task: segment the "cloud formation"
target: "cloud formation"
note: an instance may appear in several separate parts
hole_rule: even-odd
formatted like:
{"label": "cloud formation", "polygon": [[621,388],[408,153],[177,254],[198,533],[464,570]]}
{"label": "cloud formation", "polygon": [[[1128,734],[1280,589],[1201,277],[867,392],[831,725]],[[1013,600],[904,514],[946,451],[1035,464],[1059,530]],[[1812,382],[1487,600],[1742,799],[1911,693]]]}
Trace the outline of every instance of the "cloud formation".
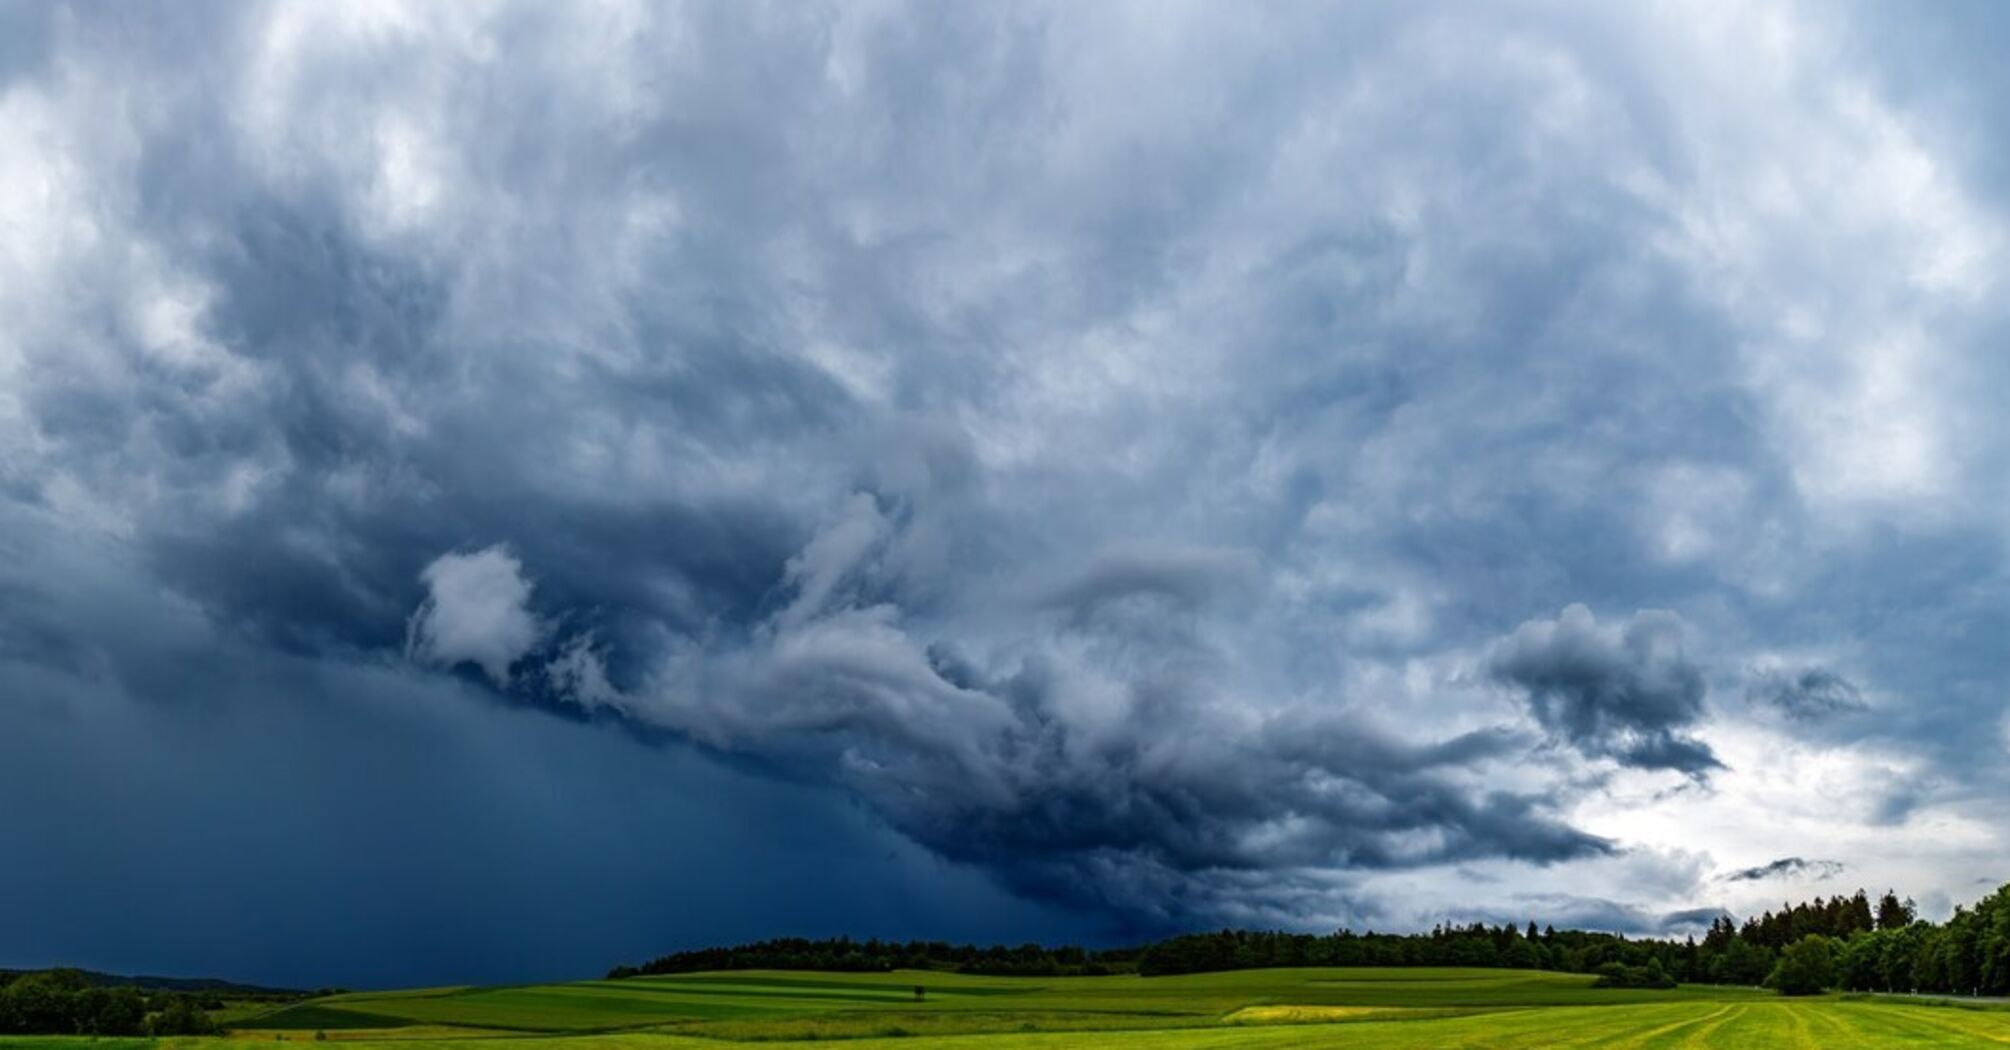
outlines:
{"label": "cloud formation", "polygon": [[790,561],[776,611],[735,644],[678,646],[634,688],[614,695],[594,657],[572,642],[552,664],[554,677],[609,692],[578,698],[586,706],[608,705],[632,719],[813,781],[843,785],[905,835],[951,859],[983,865],[1020,890],[1156,928],[1241,907],[1284,917],[1283,889],[1254,884],[1237,873],[1402,868],[1499,857],[1541,864],[1609,853],[1613,844],[1562,822],[1551,790],[1510,790],[1488,783],[1491,767],[1520,760],[1534,741],[1525,733],[1497,726],[1440,738],[1406,739],[1351,711],[1223,703],[1232,685],[1196,618],[1221,581],[1248,573],[1246,557],[1201,551],[1117,550],[1100,554],[1059,590],[1028,597],[1037,631],[1011,641],[1002,657],[981,658],[915,639],[896,605],[877,599],[913,537],[860,497]]}
{"label": "cloud formation", "polygon": [[[512,666],[536,646],[545,631],[528,608],[533,586],[524,576],[521,563],[501,544],[469,554],[447,553],[434,560],[419,574],[428,595],[412,616],[408,629],[407,654],[416,661],[443,667],[469,663],[481,668],[496,686],[508,685]],[[580,678],[584,671],[574,671],[568,680]]]}
{"label": "cloud formation", "polygon": [[1736,870],[1721,876],[1724,881],[1733,882],[1760,881],[1777,878],[1806,878],[1818,881],[1834,878],[1846,870],[1846,865],[1835,860],[1809,859],[1795,856],[1778,859],[1767,864]]}
{"label": "cloud formation", "polygon": [[1747,691],[1748,698],[1767,705],[1791,718],[1811,721],[1868,710],[1860,690],[1852,681],[1831,670],[1819,667],[1809,667],[1795,671],[1773,668],[1756,671]]}
{"label": "cloud formation", "polygon": [[1610,757],[1625,765],[1700,775],[1722,765],[1707,745],[1681,733],[1703,718],[1706,687],[1702,670],[1688,658],[1685,647],[1686,627],[1678,616],[1664,611],[1643,611],[1622,624],[1600,625],[1586,606],[1573,603],[1554,620],[1529,620],[1500,642],[1488,658],[1487,669],[1494,680],[1524,693],[1534,718],[1550,732],[1589,755]]}
{"label": "cloud formation", "polygon": [[[1708,878],[1717,857],[1835,856],[1881,884],[1965,890],[2007,845],[2002,638],[2010,631],[2010,431],[2002,423],[2006,180],[1998,70],[1959,12],[1683,3],[1653,8],[1354,5],[1241,11],[1149,5],[499,4],[485,5],[194,4],[114,13],[85,5],[0,13],[0,585],[0,739],[33,721],[49,755],[95,753],[52,709],[205,717],[214,650],[276,707],[370,687],[372,667],[426,680],[400,696],[545,711],[556,742],[593,727],[801,789],[805,826],[838,804],[918,854],[1049,905],[1085,937],[1146,924],[1423,925],[1483,893],[1602,912],[1639,929],[1767,890]],[[114,765],[53,762],[47,791]],[[571,775],[589,776],[605,754],[558,743]],[[427,732],[392,719],[386,754]]]}

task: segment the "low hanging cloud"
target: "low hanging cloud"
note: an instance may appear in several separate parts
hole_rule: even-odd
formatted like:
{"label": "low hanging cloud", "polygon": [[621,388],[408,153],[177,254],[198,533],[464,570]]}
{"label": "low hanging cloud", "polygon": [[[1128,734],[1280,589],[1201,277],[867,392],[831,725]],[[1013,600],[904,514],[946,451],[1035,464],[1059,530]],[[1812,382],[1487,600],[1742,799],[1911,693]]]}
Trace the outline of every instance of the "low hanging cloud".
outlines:
{"label": "low hanging cloud", "polygon": [[512,666],[538,644],[545,631],[529,607],[533,586],[508,548],[501,544],[472,553],[447,553],[434,560],[419,574],[429,593],[408,623],[407,655],[414,661],[444,668],[468,663],[480,668],[496,686],[509,684]]}
{"label": "low hanging cloud", "polygon": [[1600,624],[1586,606],[1572,603],[1554,620],[1529,620],[1495,646],[1486,665],[1492,680],[1522,692],[1537,723],[1587,756],[1609,757],[1622,765],[1645,769],[1668,769],[1698,777],[1723,765],[1707,745],[1681,733],[1702,719],[1706,688],[1702,672],[1687,656],[1684,645],[1686,626],[1672,612],[1641,611],[1622,624]]}
{"label": "low hanging cloud", "polygon": [[1707,929],[1713,922],[1730,914],[1723,909],[1710,907],[1658,910],[1618,901],[1559,893],[1531,894],[1515,901],[1513,907],[1475,907],[1448,909],[1445,916],[1457,923],[1485,922],[1491,924],[1519,925],[1529,921],[1569,929],[1583,929],[1652,937],[1678,937]]}
{"label": "low hanging cloud", "polygon": [[1839,861],[1792,856],[1775,860],[1767,864],[1736,870],[1721,876],[1723,882],[1750,882],[1781,878],[1801,878],[1823,881],[1836,877],[1846,870],[1846,865]]}

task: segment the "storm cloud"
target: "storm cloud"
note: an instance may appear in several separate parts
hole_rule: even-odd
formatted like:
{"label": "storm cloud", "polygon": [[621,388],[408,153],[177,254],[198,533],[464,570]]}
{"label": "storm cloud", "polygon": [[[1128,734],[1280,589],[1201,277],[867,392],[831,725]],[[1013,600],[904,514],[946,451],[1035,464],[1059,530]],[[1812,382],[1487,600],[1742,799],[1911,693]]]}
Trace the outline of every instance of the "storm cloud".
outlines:
{"label": "storm cloud", "polygon": [[1679,732],[1701,720],[1706,686],[1702,671],[1685,653],[1686,626],[1673,613],[1639,612],[1622,625],[1601,625],[1583,605],[1570,605],[1554,620],[1529,620],[1496,647],[1487,664],[1494,680],[1524,692],[1535,720],[1551,732],[1588,754],[1610,757],[1626,765],[1701,774],[1721,765],[1708,746]]}
{"label": "storm cloud", "polygon": [[[1383,5],[1300,7],[502,4],[180,4],[136,11],[50,4],[0,19],[0,740],[42,759],[9,790],[85,801],[26,833],[51,868],[7,874],[0,920],[34,914],[70,871],[140,871],[143,846],[71,849],[62,828],[113,818],[122,800],[92,792],[161,738],[161,798],[282,828],[282,799],[358,849],[423,840],[470,856],[533,857],[504,827],[630,865],[581,927],[609,961],[650,950],[611,934],[620,902],[705,888],[708,923],[648,910],[651,948],[783,930],[717,892],[735,866],[839,864],[844,888],[775,882],[801,932],[1105,938],[1208,924],[1424,926],[1485,894],[1649,932],[1771,891],[1707,874],[1819,854],[1924,898],[1989,870],[2004,848],[2010,431],[2002,425],[2006,173],[1994,60],[1953,9]],[[268,917],[336,857],[268,838],[270,878],[228,885]],[[122,958],[117,933],[43,921],[31,950],[89,964]],[[256,765],[268,787],[234,772],[261,738],[289,750],[326,737],[349,759]],[[942,901],[861,911],[856,898],[880,877],[897,886],[944,885]],[[386,897],[444,906],[425,870],[369,869]],[[554,896],[601,894],[592,863],[536,865]],[[419,807],[346,784],[384,760]],[[148,969],[203,969],[202,947],[159,943]],[[652,844],[678,828],[707,838],[706,864]],[[464,926],[523,902],[529,882],[504,885]],[[460,961],[535,960],[474,937]],[[463,979],[446,950],[404,978]],[[645,799],[568,833],[570,810],[612,806]],[[520,765],[557,788],[496,791]],[[416,758],[450,736],[438,777]]]}
{"label": "storm cloud", "polygon": [[[891,586],[885,566],[902,563],[909,534],[860,497],[789,562],[773,613],[733,641],[678,645],[628,690],[614,692],[598,655],[582,641],[568,642],[550,666],[554,681],[594,684],[586,696],[561,695],[807,780],[843,786],[905,835],[946,857],[993,869],[1018,891],[1115,915],[1140,928],[1166,926],[1229,906],[1223,878],[1233,872],[1402,868],[1497,857],[1543,864],[1611,851],[1613,844],[1563,823],[1553,791],[1506,791],[1488,783],[1490,768],[1522,759],[1536,740],[1505,726],[1416,742],[1357,713],[1299,705],[1224,704],[1233,688],[1222,657],[1192,622],[1213,581],[1246,559],[1189,552],[1108,552],[1089,562],[1061,605],[1036,594],[1023,615],[1041,630],[1009,641],[1004,658],[980,661],[913,638],[896,605],[878,598]],[[1123,615],[1077,616],[1119,597],[1146,603]],[[1240,907],[1263,907],[1267,890],[1242,886]]]}

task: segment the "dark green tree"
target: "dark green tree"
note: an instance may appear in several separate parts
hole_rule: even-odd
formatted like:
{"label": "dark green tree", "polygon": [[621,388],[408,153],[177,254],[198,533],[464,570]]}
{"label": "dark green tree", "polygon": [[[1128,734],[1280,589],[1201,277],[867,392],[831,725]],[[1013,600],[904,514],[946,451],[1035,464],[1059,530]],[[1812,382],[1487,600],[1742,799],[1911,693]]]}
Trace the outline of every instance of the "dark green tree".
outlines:
{"label": "dark green tree", "polygon": [[160,1012],[152,1016],[147,1024],[151,1035],[205,1035],[216,1034],[220,1027],[204,1012],[191,997],[183,995],[173,995],[167,997]]}
{"label": "dark green tree", "polygon": [[1709,965],[1709,979],[1715,983],[1756,986],[1765,980],[1772,967],[1772,952],[1755,944],[1743,936],[1732,938],[1721,955]]}
{"label": "dark green tree", "polygon": [[1837,948],[1835,962],[1837,983],[1839,987],[1856,991],[1884,989],[1884,956],[1896,934],[1889,931],[1875,931],[1850,938]]}
{"label": "dark green tree", "polygon": [[1827,937],[1812,933],[1788,946],[1765,983],[1783,995],[1798,996],[1818,994],[1835,984],[1836,964],[1833,942]]}
{"label": "dark green tree", "polygon": [[1879,930],[1899,930],[1911,925],[1915,917],[1916,912],[1911,900],[1901,901],[1893,891],[1888,890],[1879,900],[1876,911],[1876,925]]}

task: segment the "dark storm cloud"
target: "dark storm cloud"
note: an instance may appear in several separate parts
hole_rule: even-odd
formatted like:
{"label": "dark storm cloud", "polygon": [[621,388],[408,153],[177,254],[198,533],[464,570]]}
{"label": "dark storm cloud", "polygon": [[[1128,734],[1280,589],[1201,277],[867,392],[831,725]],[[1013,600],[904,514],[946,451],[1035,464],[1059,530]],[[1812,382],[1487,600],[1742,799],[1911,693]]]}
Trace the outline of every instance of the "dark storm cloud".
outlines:
{"label": "dark storm cloud", "polygon": [[1585,753],[1613,758],[1623,764],[1701,775],[1721,765],[1707,745],[1680,733],[1702,719],[1706,687],[1702,671],[1686,656],[1684,623],[1670,612],[1638,612],[1623,625],[1600,625],[1584,605],[1570,605],[1556,620],[1536,620],[1525,623],[1493,649],[1487,667],[1494,680],[1522,691],[1538,723]]}
{"label": "dark storm cloud", "polygon": [[[1088,5],[967,7],[216,4],[140,10],[12,7],[0,23],[0,442],[0,649],[25,677],[0,718],[117,695],[134,710],[198,712],[243,669],[283,708],[298,674],[331,709],[359,690],[448,705],[488,696],[509,728],[467,714],[468,748],[513,754],[546,725],[566,772],[613,760],[581,734],[619,722],[684,763],[693,747],[803,791],[750,819],[786,829],[844,813],[1102,923],[1414,921],[1431,909],[1372,881],[1459,864],[1514,885],[1615,863],[1625,845],[1566,816],[1608,804],[1581,758],[1673,779],[1721,770],[1698,649],[1729,668],[1852,638],[1851,683],[1796,672],[1752,697],[1794,711],[1903,694],[1875,734],[1848,717],[1791,723],[1810,744],[1888,748],[1882,815],[1997,798],[2005,599],[1992,375],[1965,348],[1994,346],[1992,223],[1903,114],[1846,90],[1817,30],[1657,12],[1360,5],[1241,11]],[[113,765],[57,762],[98,727],[39,730],[49,791]],[[421,731],[387,715],[380,733],[339,733],[362,765]],[[1614,918],[1648,930],[1685,889],[1669,885]],[[52,560],[44,531],[118,556]],[[254,787],[188,774],[196,801]],[[1573,604],[1675,611],[1600,622]],[[673,884],[679,859],[665,851],[634,862]],[[1752,41],[1791,41],[1794,62],[1752,55]],[[299,793],[341,793],[324,768]]]}
{"label": "dark storm cloud", "polygon": [[[0,864],[7,930],[0,966],[93,965],[138,972],[209,973],[305,987],[574,978],[665,950],[757,935],[901,935],[918,928],[978,939],[1054,938],[1080,933],[1080,918],[1056,916],[1008,897],[979,872],[929,857],[841,801],[587,725],[480,702],[477,686],[387,662],[310,659],[275,653],[211,626],[186,602],[138,583],[127,548],[65,534],[45,517],[0,511],[10,557],[0,567],[0,593],[36,596],[32,605],[10,606],[9,625],[36,624],[25,645],[0,644],[0,791],[9,799],[12,842],[33,845],[33,862]],[[58,590],[14,589],[29,574],[64,581]],[[742,909],[750,894],[764,901],[759,917]]]}
{"label": "dark storm cloud", "polygon": [[[1198,564],[1211,579],[1225,562],[1212,556],[1106,555],[1061,593],[1149,599],[1123,616],[1067,617],[1016,644],[1009,665],[989,668],[928,651],[907,634],[890,606],[872,600],[907,536],[864,499],[791,562],[789,601],[730,652],[686,651],[637,690],[582,699],[814,781],[844,784],[906,835],[951,859],[983,864],[1020,891],[1118,915],[1138,926],[1172,925],[1227,908],[1232,873],[1306,869],[1387,869],[1480,858],[1507,858],[1541,864],[1607,853],[1611,843],[1563,824],[1548,793],[1491,789],[1471,774],[1521,757],[1534,742],[1521,732],[1490,728],[1420,744],[1402,740],[1356,712],[1253,709],[1221,701],[1234,688],[1198,629],[1167,629],[1166,619],[1193,618],[1196,590],[1161,586],[1168,559],[1186,580]],[[1273,907],[1262,888],[1251,888],[1239,908]],[[1127,567],[1113,585],[1110,564]]]}
{"label": "dark storm cloud", "polygon": [[1724,881],[1760,881],[1776,878],[1810,878],[1816,880],[1825,880],[1841,874],[1847,867],[1839,861],[1796,857],[1786,857],[1758,866],[1737,870],[1721,876]]}

